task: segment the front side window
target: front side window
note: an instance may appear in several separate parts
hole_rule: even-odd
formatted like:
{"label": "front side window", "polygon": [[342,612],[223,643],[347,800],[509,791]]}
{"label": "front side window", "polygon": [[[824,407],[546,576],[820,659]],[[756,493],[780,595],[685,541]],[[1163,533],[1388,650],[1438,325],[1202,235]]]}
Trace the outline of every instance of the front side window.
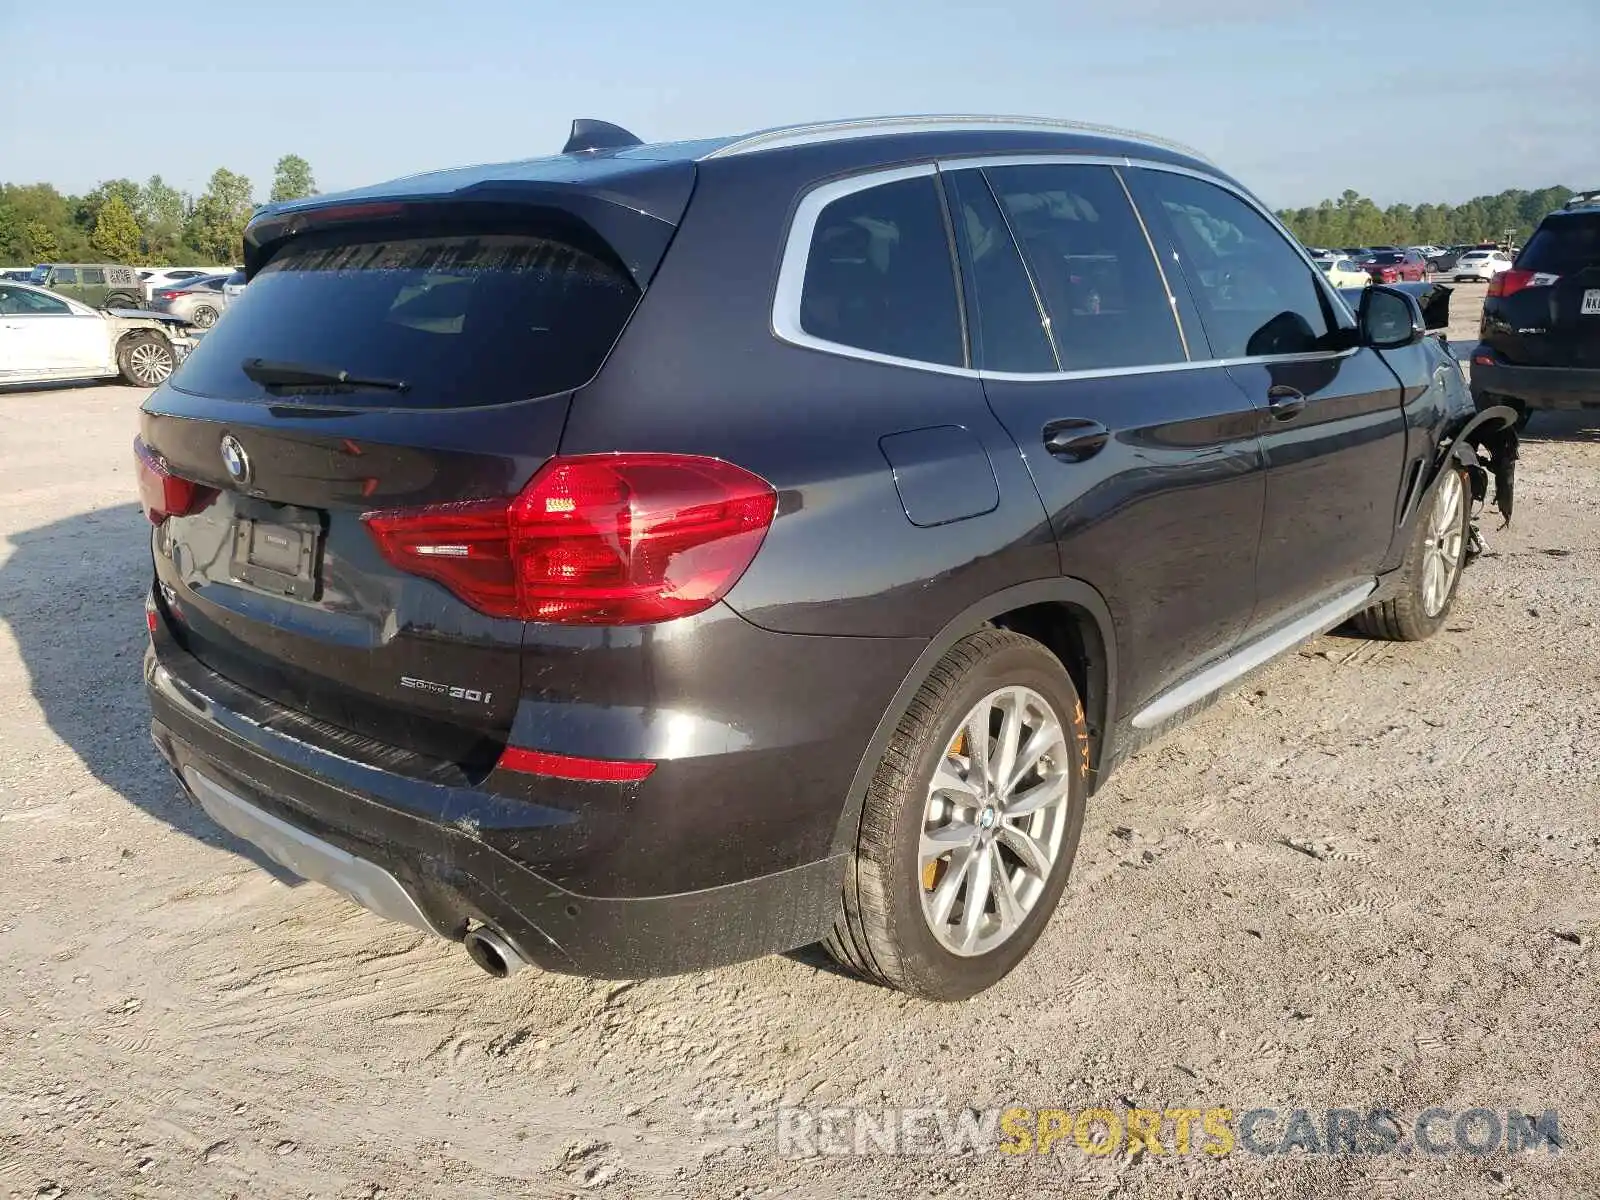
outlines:
{"label": "front side window", "polygon": [[949,239],[934,176],[924,175],[869,187],[844,195],[822,208],[812,232],[800,303],[800,328],[807,334],[832,343],[903,359],[959,367],[965,362],[959,305]]}
{"label": "front side window", "polygon": [[1147,187],[1171,233],[1187,282],[1195,297],[1215,356],[1229,358],[1309,353],[1343,348],[1348,339],[1338,328],[1324,292],[1302,258],[1260,212],[1234,193],[1199,178],[1156,170],[1141,170],[1142,186]]}
{"label": "front side window", "polygon": [[1118,178],[1110,167],[1076,164],[1000,166],[985,171],[1049,312],[1057,354],[1063,371],[1108,369],[1181,363],[1187,358],[1173,308],[1148,242]]}
{"label": "front side window", "polygon": [[54,272],[53,285],[76,285],[78,281],[78,274],[76,268],[57,268]]}

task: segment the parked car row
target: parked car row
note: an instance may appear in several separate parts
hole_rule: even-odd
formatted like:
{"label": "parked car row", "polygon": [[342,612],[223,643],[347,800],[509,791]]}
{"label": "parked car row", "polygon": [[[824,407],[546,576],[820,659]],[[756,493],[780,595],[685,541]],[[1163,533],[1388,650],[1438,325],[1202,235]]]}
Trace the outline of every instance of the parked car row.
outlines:
{"label": "parked car row", "polygon": [[1460,245],[1447,248],[1427,245],[1405,247],[1384,245],[1333,249],[1310,247],[1309,251],[1320,264],[1342,259],[1369,273],[1376,282],[1389,283],[1424,280],[1428,273],[1453,274],[1462,258],[1470,254],[1474,260],[1459,278],[1492,278],[1493,266],[1486,269],[1483,255],[1501,255],[1488,261],[1508,263],[1517,252],[1517,246],[1502,243],[1486,242],[1473,245]]}
{"label": "parked car row", "polygon": [[110,263],[61,263],[39,264],[28,268],[0,268],[0,280],[27,282],[77,302],[101,309],[142,309],[149,305],[158,290],[176,290],[214,276],[243,285],[242,269],[215,267],[142,268]]}
{"label": "parked car row", "polygon": [[0,282],[0,385],[121,377],[134,386],[152,387],[164,382],[195,344],[182,318],[123,310],[102,312],[89,305],[30,284],[9,280]]}

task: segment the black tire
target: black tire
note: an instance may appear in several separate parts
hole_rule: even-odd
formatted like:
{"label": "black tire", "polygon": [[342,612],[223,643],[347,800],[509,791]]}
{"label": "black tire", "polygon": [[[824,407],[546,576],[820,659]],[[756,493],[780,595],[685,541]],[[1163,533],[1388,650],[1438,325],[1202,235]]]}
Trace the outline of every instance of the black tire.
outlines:
{"label": "black tire", "polygon": [[[841,964],[870,979],[928,1000],[962,1000],[998,982],[1025,956],[1047,924],[1065,886],[1081,832],[1085,805],[1089,745],[1082,707],[1074,685],[1057,658],[1039,642],[1008,630],[984,629],[960,641],[941,659],[902,717],[865,797],[856,851],[848,868],[835,927],[823,945]],[[932,774],[956,739],[965,716],[989,694],[1005,686],[1026,686],[1049,705],[1065,736],[1067,793],[1060,847],[1035,901],[1010,936],[986,953],[968,956],[952,952],[938,942],[924,915],[919,849]]]}
{"label": "black tire", "polygon": [[107,297],[102,307],[102,311],[116,308],[123,308],[136,309],[140,307],[137,298],[122,294],[114,294]]}
{"label": "black tire", "polygon": [[214,326],[219,316],[218,311],[211,306],[203,304],[197,306],[192,314],[191,321],[197,328],[208,329]]}
{"label": "black tire", "polygon": [[1394,596],[1357,614],[1350,622],[1355,631],[1365,637],[1401,641],[1421,641],[1435,634],[1447,622],[1460,581],[1467,551],[1472,500],[1471,482],[1465,471],[1453,464],[1445,469],[1454,475],[1459,485],[1459,513],[1454,528],[1460,539],[1454,567],[1442,605],[1430,614],[1425,592],[1426,563],[1431,536],[1431,519],[1446,493],[1444,472],[1429,493],[1415,520],[1415,528],[1400,570],[1400,584]]}
{"label": "black tire", "polygon": [[120,375],[125,382],[135,387],[154,387],[165,381],[178,364],[170,342],[158,332],[147,330],[128,334],[118,343],[116,356]]}

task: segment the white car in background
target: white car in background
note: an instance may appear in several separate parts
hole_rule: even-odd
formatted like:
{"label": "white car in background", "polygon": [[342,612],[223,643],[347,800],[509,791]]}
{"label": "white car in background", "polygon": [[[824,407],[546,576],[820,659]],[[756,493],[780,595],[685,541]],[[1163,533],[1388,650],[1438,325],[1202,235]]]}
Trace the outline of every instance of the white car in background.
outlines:
{"label": "white car in background", "polygon": [[183,320],[151,314],[126,317],[103,312],[35,286],[12,281],[0,282],[0,386],[68,380],[94,380],[120,376],[132,386],[155,387],[166,380],[195,345]]}
{"label": "white car in background", "polygon": [[1511,268],[1514,258],[1504,251],[1479,249],[1466,252],[1458,260],[1450,273],[1454,281],[1474,280],[1489,281],[1496,275]]}
{"label": "white car in background", "polygon": [[217,273],[216,269],[194,267],[190,268],[147,268],[138,271],[144,300],[147,304],[157,289],[180,287],[198,278]]}
{"label": "white car in background", "polygon": [[1319,257],[1314,260],[1335,288],[1364,288],[1372,283],[1371,275],[1349,257]]}

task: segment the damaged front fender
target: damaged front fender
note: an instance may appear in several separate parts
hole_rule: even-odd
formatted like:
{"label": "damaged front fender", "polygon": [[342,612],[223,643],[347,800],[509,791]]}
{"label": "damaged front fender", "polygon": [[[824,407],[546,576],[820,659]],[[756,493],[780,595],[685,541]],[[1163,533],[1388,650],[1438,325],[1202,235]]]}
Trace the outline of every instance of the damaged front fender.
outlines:
{"label": "damaged front fender", "polygon": [[1467,471],[1472,481],[1473,501],[1481,503],[1488,500],[1488,483],[1492,477],[1494,484],[1494,503],[1502,518],[1502,529],[1510,523],[1514,506],[1515,474],[1519,443],[1516,427],[1518,415],[1511,407],[1500,405],[1485,409],[1477,414],[1450,440],[1442,445],[1440,464],[1452,457]]}

